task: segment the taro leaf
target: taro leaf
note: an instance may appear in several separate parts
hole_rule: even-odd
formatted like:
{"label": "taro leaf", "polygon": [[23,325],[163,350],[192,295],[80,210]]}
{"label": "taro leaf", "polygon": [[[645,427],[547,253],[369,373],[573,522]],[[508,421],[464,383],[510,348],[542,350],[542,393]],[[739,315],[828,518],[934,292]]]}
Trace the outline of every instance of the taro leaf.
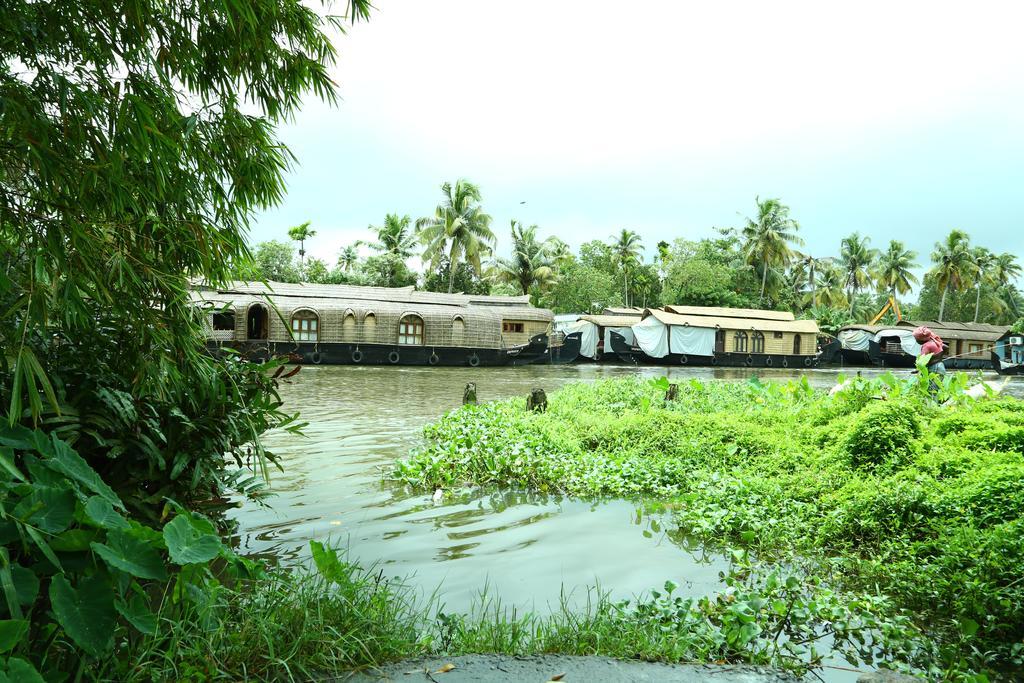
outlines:
{"label": "taro leaf", "polygon": [[56,472],[63,474],[76,481],[114,506],[124,510],[124,505],[113,490],[105,483],[97,472],[76,452],[67,444],[54,434],[52,438],[53,448],[53,457],[42,460],[45,466]]}
{"label": "taro leaf", "polygon": [[144,598],[139,595],[134,595],[129,603],[119,599],[115,604],[117,611],[133,626],[142,633],[151,636],[156,634],[157,624],[157,616],[149,609]]}
{"label": "taro leaf", "polygon": [[164,562],[158,550],[151,545],[123,531],[114,530],[108,533],[107,544],[92,543],[91,547],[110,567],[144,579],[165,580],[167,575]]}
{"label": "taro leaf", "polygon": [[69,526],[73,519],[75,504],[74,494],[70,490],[45,487],[38,487],[15,508],[15,516],[27,516],[27,522],[45,533],[55,534],[61,532]]}
{"label": "taro leaf", "polygon": [[321,543],[317,541],[310,541],[310,546],[313,559],[316,566],[322,577],[328,581],[340,584],[346,579],[346,573],[335,551],[327,548]]}
{"label": "taro leaf", "polygon": [[50,545],[53,550],[60,552],[74,552],[83,551],[89,549],[90,543],[96,539],[97,531],[90,529],[68,529],[50,540]]}
{"label": "taro leaf", "polygon": [[223,546],[218,536],[198,529],[187,515],[180,514],[163,527],[163,535],[171,560],[176,563],[182,565],[208,562],[217,556],[222,550]]}
{"label": "taro leaf", "polygon": [[21,605],[26,606],[33,604],[39,592],[39,580],[35,574],[29,569],[18,565],[11,565],[12,581],[15,592],[18,600]]}
{"label": "taro leaf", "polygon": [[114,595],[110,585],[100,576],[88,577],[80,580],[77,589],[71,586],[62,573],[52,578],[49,591],[50,600],[59,624],[73,641],[89,654],[97,657],[101,656],[111,647],[116,620],[116,613],[114,607]]}
{"label": "taro leaf", "polygon": [[92,496],[87,501],[85,507],[85,513],[91,522],[100,527],[109,530],[118,529],[123,530],[128,529],[130,525],[113,507],[109,502],[98,496]]}
{"label": "taro leaf", "polygon": [[6,664],[7,674],[0,673],[0,681],[10,681],[20,683],[45,683],[45,681],[36,669],[33,664],[21,658],[16,657],[12,657],[7,660]]}
{"label": "taro leaf", "polygon": [[24,526],[24,530],[38,547],[43,554],[51,563],[56,569],[62,569],[61,563],[52,549],[39,532],[34,528],[30,526]]}
{"label": "taro leaf", "polygon": [[15,648],[27,633],[30,624],[27,620],[20,619],[18,620],[0,620],[0,653],[6,653]]}

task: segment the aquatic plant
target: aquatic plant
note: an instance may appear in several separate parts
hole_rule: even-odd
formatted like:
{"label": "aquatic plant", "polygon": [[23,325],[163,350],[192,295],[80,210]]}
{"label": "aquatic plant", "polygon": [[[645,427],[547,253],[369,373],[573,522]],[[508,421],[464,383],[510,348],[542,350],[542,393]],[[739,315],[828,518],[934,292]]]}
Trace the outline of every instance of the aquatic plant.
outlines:
{"label": "aquatic plant", "polygon": [[1009,671],[1024,664],[1024,587],[1018,577],[1024,559],[1024,403],[987,394],[976,400],[963,394],[969,379],[962,375],[934,376],[924,367],[919,375],[845,379],[835,395],[813,390],[804,382],[682,382],[676,401],[663,400],[668,381],[619,380],[569,386],[551,396],[547,414],[528,414],[520,399],[456,410],[426,427],[424,444],[395,466],[390,476],[411,486],[430,488],[488,484],[564,492],[572,495],[641,497],[671,512],[679,531],[713,545],[735,544],[752,552],[759,562],[811,559],[837,592],[878,589],[891,608],[887,617],[907,616],[936,646],[912,652],[912,664],[937,676],[953,678]]}

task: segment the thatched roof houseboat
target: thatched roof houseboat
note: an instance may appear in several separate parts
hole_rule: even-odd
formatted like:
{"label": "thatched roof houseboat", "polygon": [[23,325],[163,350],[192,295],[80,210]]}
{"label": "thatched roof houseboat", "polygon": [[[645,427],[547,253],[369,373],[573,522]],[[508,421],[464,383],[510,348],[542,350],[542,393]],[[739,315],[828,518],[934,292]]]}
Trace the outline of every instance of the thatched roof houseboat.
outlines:
{"label": "thatched roof houseboat", "polygon": [[667,306],[662,309],[645,309],[641,321],[631,326],[635,341],[630,343],[621,335],[611,334],[612,347],[624,362],[685,365],[711,365],[761,367],[810,367],[816,363],[818,326],[814,320],[798,320],[789,312],[717,307]]}
{"label": "thatched roof houseboat", "polygon": [[995,343],[995,354],[1000,372],[1007,374],[1024,374],[1024,334],[1008,330]]}
{"label": "thatched roof houseboat", "polygon": [[913,336],[913,331],[919,327],[928,327],[944,341],[947,347],[942,359],[947,369],[998,369],[998,357],[993,353],[997,348],[997,341],[1009,331],[1008,326],[997,326],[979,323],[970,323],[902,320],[893,325],[850,325],[840,329],[837,336],[840,343],[843,362],[852,365],[871,365],[887,367],[914,367],[917,357],[921,355],[921,346]]}
{"label": "thatched roof houseboat", "polygon": [[217,289],[197,286],[192,294],[196,304],[204,307],[210,342],[272,354],[288,353],[298,362],[321,364],[465,365],[500,365],[542,361],[548,358],[548,334],[553,316],[550,311],[531,306],[527,296],[511,297],[446,294],[417,291],[412,287],[388,288],[335,285],[236,282]]}
{"label": "thatched roof houseboat", "polygon": [[560,327],[567,334],[578,333],[580,337],[579,357],[599,361],[610,356],[617,359],[611,348],[611,336],[613,332],[621,335],[631,342],[633,338],[631,326],[641,320],[639,313],[634,315],[622,314],[578,315],[575,320],[561,323]]}

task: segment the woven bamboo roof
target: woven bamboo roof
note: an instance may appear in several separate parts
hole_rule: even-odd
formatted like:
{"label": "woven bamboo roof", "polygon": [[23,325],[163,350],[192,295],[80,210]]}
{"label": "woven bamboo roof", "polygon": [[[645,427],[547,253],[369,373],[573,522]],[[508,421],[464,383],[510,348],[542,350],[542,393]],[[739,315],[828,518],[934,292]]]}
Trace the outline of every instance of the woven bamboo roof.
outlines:
{"label": "woven bamboo roof", "polygon": [[641,321],[641,317],[639,314],[630,316],[614,314],[612,315],[583,315],[577,319],[590,322],[600,327],[628,327]]}
{"label": "woven bamboo roof", "polygon": [[693,316],[707,316],[721,318],[736,318],[783,321],[792,321],[796,318],[792,312],[755,309],[716,307],[686,306],[665,306],[664,310],[670,313]]}
{"label": "woven bamboo roof", "polygon": [[615,316],[638,316],[642,314],[643,310],[642,308],[634,307],[607,307],[602,311],[602,315]]}
{"label": "woven bamboo roof", "polygon": [[749,318],[702,315],[684,315],[658,309],[646,309],[643,317],[653,316],[663,324],[670,325],[715,328],[734,330],[752,330],[764,332],[781,332],[817,334],[819,330],[816,320],[768,320]]}
{"label": "woven bamboo roof", "polygon": [[897,324],[902,326],[915,328],[921,326],[928,327],[944,339],[994,341],[1006,334],[1009,330],[1010,326],[1000,326],[981,323],[973,323],[926,321],[914,321],[904,320]]}
{"label": "woven bamboo roof", "polygon": [[322,299],[369,300],[463,306],[468,305],[493,306],[530,306],[529,296],[502,296],[453,294],[418,291],[412,286],[393,288],[347,285],[313,284],[309,283],[253,282],[236,281],[229,283],[225,287],[213,288],[198,286],[197,289],[222,293],[256,294],[261,295],[266,294],[278,297],[313,297]]}

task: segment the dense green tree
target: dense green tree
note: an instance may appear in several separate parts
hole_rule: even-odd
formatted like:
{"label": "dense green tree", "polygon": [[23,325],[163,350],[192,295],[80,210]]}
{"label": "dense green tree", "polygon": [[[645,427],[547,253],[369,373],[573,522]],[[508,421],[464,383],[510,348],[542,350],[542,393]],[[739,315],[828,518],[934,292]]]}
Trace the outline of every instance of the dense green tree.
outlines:
{"label": "dense green tree", "polygon": [[559,278],[551,290],[542,300],[544,304],[553,309],[555,313],[598,313],[605,308],[623,305],[622,296],[616,278],[604,271],[579,263],[571,263],[561,270]]}
{"label": "dense green tree", "polygon": [[300,262],[299,266],[301,272],[304,266],[305,249],[304,246],[306,240],[310,239],[317,234],[316,231],[310,228],[311,220],[288,229],[288,235],[290,239],[299,242],[299,248],[298,252]]}
{"label": "dense green tree", "polygon": [[587,267],[613,276],[617,273],[614,255],[610,246],[606,243],[600,240],[592,240],[581,244],[579,251],[579,260],[580,264]]}
{"label": "dense green tree", "polygon": [[[45,665],[47,679],[87,678],[116,679],[117,656],[153,624],[170,633],[186,615],[210,617],[232,577],[257,567],[233,555],[209,520],[189,509],[253,490],[254,482],[228,462],[264,467],[273,460],[258,438],[269,427],[290,428],[267,368],[207,353],[204,320],[193,303],[193,280],[221,286],[253,260],[244,240],[252,214],[280,202],[290,154],[276,136],[276,125],[294,114],[305,92],[333,100],[331,20],[293,0],[210,3],[204,0],[34,2],[13,0],[0,13],[0,220],[0,394],[6,409],[2,440],[4,528],[1,570],[6,597],[3,652],[28,661],[5,661],[6,679],[43,680],[26,669]],[[352,5],[353,15],[366,16],[368,2]],[[132,668],[131,675],[146,679],[147,671]]]}
{"label": "dense green tree", "polygon": [[789,216],[790,209],[778,199],[770,198],[762,201],[759,197],[755,199],[757,207],[757,216],[752,218],[748,217],[742,230],[744,256],[746,263],[760,271],[761,282],[759,299],[763,304],[770,270],[782,268],[788,265],[793,255],[792,245],[803,244],[797,233],[799,224]]}
{"label": "dense green tree", "polygon": [[916,252],[906,248],[903,242],[896,240],[891,240],[887,249],[878,257],[875,274],[878,291],[885,293],[894,299],[898,295],[906,295],[919,281],[917,277],[912,271],[919,266],[916,261]]}
{"label": "dense green tree", "polygon": [[952,230],[943,241],[937,243],[931,257],[934,265],[927,275],[933,279],[941,295],[938,316],[940,322],[945,320],[946,300],[950,290],[959,291],[968,285],[973,279],[976,267],[972,255],[968,235],[960,230]]}
{"label": "dense green tree", "polygon": [[417,230],[424,245],[423,258],[430,262],[430,267],[436,271],[444,259],[455,267],[449,269],[448,293],[453,292],[459,263],[466,261],[471,265],[476,274],[482,273],[482,258],[490,254],[496,241],[495,236],[490,227],[491,217],[483,211],[480,205],[481,195],[477,185],[461,179],[454,184],[446,182],[441,186],[443,201],[436,207],[433,215],[417,220]]}
{"label": "dense green tree", "polygon": [[497,258],[494,264],[497,280],[517,285],[523,294],[528,294],[535,288],[543,291],[549,289],[556,279],[556,264],[553,251],[555,245],[550,238],[540,241],[537,236],[538,226],[534,225],[524,228],[520,222],[511,220],[512,254],[511,258]]}
{"label": "dense green tree", "polygon": [[436,267],[428,270],[421,275],[422,289],[435,292],[454,292],[470,294],[490,294],[491,288],[489,280],[484,277],[482,272],[475,269],[473,265],[462,260],[451,270],[447,256],[442,256],[438,262]]}
{"label": "dense green tree", "polygon": [[630,278],[641,262],[641,255],[644,249],[640,235],[631,230],[623,229],[616,235],[612,235],[609,245],[614,263],[620,271],[623,281],[623,300],[626,306],[630,306],[629,285]]}
{"label": "dense green tree", "polygon": [[417,275],[408,266],[403,258],[394,253],[383,253],[368,257],[360,266],[359,273],[362,277],[360,284],[382,287],[403,287],[415,284],[417,280]]}
{"label": "dense green tree", "polygon": [[841,240],[839,264],[843,272],[848,299],[850,306],[850,314],[853,315],[859,292],[870,285],[872,274],[878,255],[877,251],[869,246],[870,239],[855,232]]}

